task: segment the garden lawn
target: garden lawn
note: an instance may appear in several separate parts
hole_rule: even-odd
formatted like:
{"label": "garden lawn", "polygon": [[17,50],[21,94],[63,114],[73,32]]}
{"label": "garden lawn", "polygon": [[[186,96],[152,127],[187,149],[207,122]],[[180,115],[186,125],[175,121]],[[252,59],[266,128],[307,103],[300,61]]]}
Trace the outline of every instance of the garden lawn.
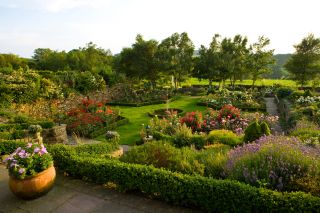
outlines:
{"label": "garden lawn", "polygon": [[[292,87],[297,87],[297,85],[294,81],[290,80],[271,79],[260,79],[262,80],[257,80],[255,84],[257,86],[273,86],[276,84],[283,86]],[[188,86],[195,85],[207,85],[209,84],[208,80],[205,79],[200,81],[199,79],[195,78],[190,78],[185,82],[181,84],[184,85]],[[236,84],[237,85],[252,85],[252,80],[245,80],[241,81],[237,81]],[[214,85],[218,85],[218,83],[214,81]],[[226,84],[228,84],[231,82],[227,81],[226,80]],[[310,82],[307,86],[311,86]]]}
{"label": "garden lawn", "polygon": [[[129,119],[129,123],[125,125],[120,126],[116,129],[120,135],[120,144],[132,145],[140,139],[139,133],[142,127],[142,124],[148,125],[149,121],[152,118],[148,116],[148,112],[152,112],[157,109],[166,108],[166,104],[156,104],[158,105],[153,105],[138,107],[131,107],[125,106],[111,107],[116,108],[120,110],[121,115]],[[184,113],[197,110],[203,111],[207,108],[203,106],[198,106],[196,105],[200,98],[200,97],[181,96],[175,101],[169,103],[169,108],[177,108],[182,109]],[[104,140],[104,134],[96,138],[98,140]]]}

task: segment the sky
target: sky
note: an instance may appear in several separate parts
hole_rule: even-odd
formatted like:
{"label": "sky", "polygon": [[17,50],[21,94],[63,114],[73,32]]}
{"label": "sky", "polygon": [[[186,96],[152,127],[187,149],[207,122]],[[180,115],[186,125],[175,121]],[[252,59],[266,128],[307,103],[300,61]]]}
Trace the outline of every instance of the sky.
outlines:
{"label": "sky", "polygon": [[101,48],[110,49],[113,54],[117,54],[125,47],[129,47],[135,42],[135,38],[138,33],[142,34],[145,40],[155,39],[160,42],[174,33],[187,32],[197,49],[202,45],[208,46],[214,35],[218,33],[223,37],[232,37],[237,34],[247,36],[250,43],[255,43],[262,34],[271,40],[270,49],[274,49],[276,53],[291,53],[295,51],[293,45],[298,43],[311,32],[317,37],[320,37],[320,29],[319,25],[320,17],[320,0],[178,0],[0,0],[0,53],[13,53],[23,57],[32,57],[35,48],[49,48],[55,50],[69,50],[83,47],[91,41]]}

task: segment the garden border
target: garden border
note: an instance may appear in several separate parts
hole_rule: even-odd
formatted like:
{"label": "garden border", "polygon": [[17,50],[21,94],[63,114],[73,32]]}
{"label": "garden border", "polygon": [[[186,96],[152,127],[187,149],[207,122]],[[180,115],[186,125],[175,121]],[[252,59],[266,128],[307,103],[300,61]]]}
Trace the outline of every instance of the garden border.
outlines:
{"label": "garden border", "polygon": [[[320,208],[320,198],[301,192],[282,193],[266,189],[253,187],[236,181],[228,180],[219,180],[198,176],[191,176],[143,165],[130,164],[108,159],[79,156],[72,148],[65,145],[54,145],[48,147],[58,168],[64,170],[72,176],[89,180],[99,184],[104,184],[110,182],[115,183],[121,191],[126,191],[137,190],[145,194],[171,203],[189,207],[199,207],[204,210],[210,212],[286,212],[290,211],[295,212],[312,212]],[[19,144],[8,142],[7,144],[12,148],[17,148]],[[3,153],[4,146],[0,142],[0,152]]]}

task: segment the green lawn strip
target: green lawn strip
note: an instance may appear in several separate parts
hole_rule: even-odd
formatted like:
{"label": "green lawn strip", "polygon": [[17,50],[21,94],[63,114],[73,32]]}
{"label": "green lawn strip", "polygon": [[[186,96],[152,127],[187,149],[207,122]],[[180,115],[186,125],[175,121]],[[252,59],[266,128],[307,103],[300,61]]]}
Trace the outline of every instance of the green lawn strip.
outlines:
{"label": "green lawn strip", "polygon": [[[120,144],[133,145],[135,141],[139,140],[139,133],[141,129],[143,124],[147,125],[152,117],[148,117],[148,112],[152,112],[157,109],[166,108],[166,104],[156,104],[158,105],[153,105],[138,107],[130,107],[126,106],[112,107],[120,110],[121,115],[129,119],[129,123],[125,125],[120,126],[116,129],[120,135]],[[194,97],[182,96],[173,102],[169,103],[169,108],[180,108],[186,112],[198,110],[202,111],[207,108],[203,106],[198,106],[196,105],[200,98],[201,97]],[[95,139],[104,141],[104,134]]]}
{"label": "green lawn strip", "polygon": [[[260,79],[262,80],[257,80],[255,84],[257,86],[273,86],[276,84],[278,84],[282,86],[295,87],[297,87],[297,85],[294,81],[290,80],[271,79]],[[208,85],[208,80],[205,79],[200,81],[196,78],[191,78],[186,81],[187,82],[182,83],[183,86],[199,85]],[[237,81],[236,84],[237,85],[252,85],[252,80],[245,80],[241,81]],[[218,86],[218,82],[214,82],[213,84]],[[226,84],[230,84],[230,81],[226,81]],[[308,86],[311,86],[311,83],[309,83]]]}

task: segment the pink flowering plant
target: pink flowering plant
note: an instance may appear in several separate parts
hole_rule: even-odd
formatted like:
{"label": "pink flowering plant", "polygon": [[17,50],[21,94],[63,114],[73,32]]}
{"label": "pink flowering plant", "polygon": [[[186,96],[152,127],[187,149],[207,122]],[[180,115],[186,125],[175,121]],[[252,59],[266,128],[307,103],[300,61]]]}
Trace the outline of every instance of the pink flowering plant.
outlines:
{"label": "pink flowering plant", "polygon": [[43,144],[33,143],[29,143],[24,147],[19,147],[7,158],[4,161],[9,172],[9,175],[18,179],[25,179],[34,176],[40,172],[41,172],[53,165],[53,160],[51,156],[47,151]]}

